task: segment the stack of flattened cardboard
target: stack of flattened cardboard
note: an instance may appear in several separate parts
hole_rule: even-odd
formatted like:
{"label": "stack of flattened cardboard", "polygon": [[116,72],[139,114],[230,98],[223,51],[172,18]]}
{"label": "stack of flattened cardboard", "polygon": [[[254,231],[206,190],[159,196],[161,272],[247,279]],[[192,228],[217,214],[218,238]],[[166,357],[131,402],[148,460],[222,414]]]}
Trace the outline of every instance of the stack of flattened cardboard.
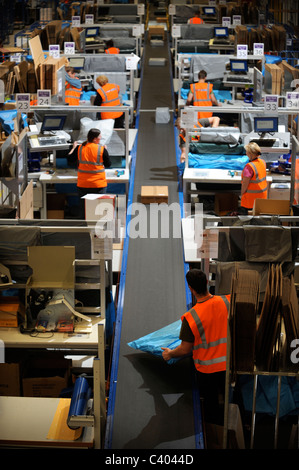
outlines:
{"label": "stack of flattened cardboard", "polygon": [[240,269],[236,269],[235,273],[232,278],[230,316],[231,347],[232,371],[253,371],[255,360],[255,347],[256,323],[259,301],[259,289],[260,277],[258,272],[254,270]]}
{"label": "stack of flattened cardboard", "polygon": [[57,76],[57,71],[62,67],[67,65],[68,61],[66,57],[57,58],[49,57],[45,58],[44,53],[42,49],[40,39],[38,35],[29,41],[31,52],[33,58],[37,82],[40,89],[50,89],[52,95],[57,94],[58,89]]}
{"label": "stack of flattened cardboard", "polygon": [[[280,334],[282,330],[282,309],[283,287],[288,286],[288,281],[283,280],[281,265],[276,265],[272,264],[269,273],[263,306],[257,327],[256,342],[256,362],[257,366],[260,370],[269,371],[277,370],[279,357],[281,353],[281,341]],[[289,319],[290,303],[286,299],[289,293],[284,293],[284,309],[287,320],[287,329],[289,333],[293,322]],[[295,331],[291,334],[296,334]]]}
{"label": "stack of flattened cardboard", "polygon": [[273,25],[272,28],[273,40],[274,50],[276,51],[280,51],[285,50],[286,46],[286,31],[283,25]]}
{"label": "stack of flattened cardboard", "polygon": [[237,44],[248,44],[249,38],[248,33],[249,35],[247,27],[243,25],[238,25],[235,27],[235,31],[236,39]]}
{"label": "stack of flattened cardboard", "polygon": [[265,64],[265,70],[266,70],[271,74],[272,80],[272,89],[271,93],[280,95],[281,94],[282,86],[282,72],[281,68],[277,65],[275,64]]}

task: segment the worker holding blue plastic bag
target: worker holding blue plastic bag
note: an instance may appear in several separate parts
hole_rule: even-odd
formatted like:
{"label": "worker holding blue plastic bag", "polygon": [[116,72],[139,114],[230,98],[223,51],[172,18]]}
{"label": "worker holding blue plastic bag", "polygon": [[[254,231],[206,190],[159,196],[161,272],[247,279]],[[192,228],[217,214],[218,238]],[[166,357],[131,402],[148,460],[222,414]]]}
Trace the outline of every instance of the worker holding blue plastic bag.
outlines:
{"label": "worker holding blue plastic bag", "polygon": [[180,336],[181,343],[173,349],[167,348],[163,348],[162,356],[165,361],[192,353],[197,376],[200,395],[203,399],[204,414],[206,422],[217,424],[223,424],[223,415],[220,411],[219,400],[220,395],[224,396],[225,386],[227,339],[227,330],[230,296],[220,296],[212,295],[208,292],[207,283],[207,279],[205,273],[198,269],[190,269],[186,276],[186,279],[189,287],[196,300],[196,304],[187,312],[181,317],[182,323],[181,325]]}

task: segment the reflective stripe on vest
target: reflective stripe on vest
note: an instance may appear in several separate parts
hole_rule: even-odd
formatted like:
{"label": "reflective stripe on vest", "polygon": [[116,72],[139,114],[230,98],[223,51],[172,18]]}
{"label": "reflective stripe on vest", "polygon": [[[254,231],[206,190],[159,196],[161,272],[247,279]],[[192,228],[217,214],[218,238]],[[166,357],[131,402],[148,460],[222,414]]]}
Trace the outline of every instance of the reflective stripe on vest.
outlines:
{"label": "reflective stripe on vest", "polygon": [[79,105],[82,88],[78,89],[80,88],[73,87],[67,82],[66,81],[65,90],[65,102],[71,105]]}
{"label": "reflective stripe on vest", "polygon": [[[255,199],[260,198],[267,199],[267,192],[266,169],[266,164],[262,159],[258,159],[253,162],[248,162],[253,171],[253,176],[249,183],[247,190],[241,197],[241,206],[249,209],[253,208],[254,203]],[[243,177],[243,171],[242,173],[242,179]]]}
{"label": "reflective stripe on vest", "polygon": [[[251,161],[251,165],[254,171],[255,176],[254,180],[254,184],[259,184],[264,181],[266,181],[266,176],[261,178],[257,177],[259,176],[258,171],[256,165],[252,162]],[[259,190],[250,189],[250,184],[247,190],[248,193],[259,193],[265,191],[267,191],[267,185],[265,188],[257,189]]]}
{"label": "reflective stripe on vest", "polygon": [[101,158],[103,153],[104,147],[102,146],[98,146],[97,162],[85,160],[82,159],[82,152],[83,146],[81,145],[79,150],[78,161],[79,161],[79,165],[87,165],[98,166],[102,166],[102,168],[95,170],[93,169],[83,170],[78,167],[78,172],[83,173],[91,173],[95,174],[97,173],[101,173],[105,171],[105,169],[101,161]]}
{"label": "reflective stripe on vest", "polygon": [[[196,369],[200,371],[200,372],[209,373],[217,372],[226,369],[226,356],[227,334],[227,321],[229,309],[229,302],[226,296],[221,296],[222,301],[217,300],[220,298],[217,295],[217,299],[212,297],[201,302],[204,304],[202,313],[197,313],[196,307],[194,307],[181,318],[186,318],[194,335],[193,355],[193,359]],[[210,338],[207,339],[204,325],[207,321],[208,315],[213,312],[219,312],[219,316],[214,320],[217,322],[218,319],[221,323],[215,323],[211,328],[207,323],[207,327]],[[208,305],[210,299],[213,303]],[[225,306],[225,312],[223,309]]]}
{"label": "reflective stripe on vest", "polygon": [[[105,87],[99,87],[97,91],[100,95],[102,98],[102,103],[101,107],[110,106],[121,106],[120,98],[119,97],[119,89],[118,85],[111,84],[107,84],[103,86]],[[122,116],[123,112],[121,111],[106,111],[108,112],[101,111],[101,118],[104,119],[115,119],[121,116]]]}
{"label": "reflective stripe on vest", "polygon": [[[101,87],[98,88],[101,90],[102,94],[101,94],[104,101],[102,104],[104,106],[116,106],[120,104],[120,100],[118,94],[118,88],[115,84],[114,87],[107,90],[107,92]],[[115,92],[117,93],[117,96],[116,96],[111,99],[109,99],[108,95],[114,92]]]}
{"label": "reflective stripe on vest", "polygon": [[[210,93],[212,92],[213,86],[209,83],[201,82],[199,82],[195,84],[191,84],[190,88],[193,95],[193,105],[196,106],[212,106],[212,102],[210,99]],[[212,112],[208,112],[204,111],[205,112],[198,112],[198,119],[211,117],[212,116]]]}

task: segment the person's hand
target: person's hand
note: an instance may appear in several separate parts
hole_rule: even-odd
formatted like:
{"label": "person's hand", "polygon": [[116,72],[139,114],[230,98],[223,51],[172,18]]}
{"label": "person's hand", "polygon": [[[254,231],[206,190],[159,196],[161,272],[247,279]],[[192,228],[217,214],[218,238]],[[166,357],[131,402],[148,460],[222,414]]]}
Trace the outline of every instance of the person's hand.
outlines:
{"label": "person's hand", "polygon": [[171,358],[171,349],[167,348],[160,348],[163,350],[162,355],[163,359],[166,361],[170,360]]}

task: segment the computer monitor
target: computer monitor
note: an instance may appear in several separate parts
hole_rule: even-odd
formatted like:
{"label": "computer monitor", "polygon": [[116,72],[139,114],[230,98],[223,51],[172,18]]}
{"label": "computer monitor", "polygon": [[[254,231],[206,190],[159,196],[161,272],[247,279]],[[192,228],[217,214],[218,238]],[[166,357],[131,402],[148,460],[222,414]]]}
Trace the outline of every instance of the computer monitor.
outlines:
{"label": "computer monitor", "polygon": [[217,26],[215,27],[214,28],[214,37],[221,38],[227,38],[228,36],[228,27]]}
{"label": "computer monitor", "polygon": [[43,118],[41,129],[41,133],[45,132],[46,131],[55,131],[62,130],[64,126],[67,116],[65,115],[45,115]]}
{"label": "computer monitor", "polygon": [[70,57],[68,58],[69,64],[69,66],[74,68],[77,69],[83,69],[84,67],[85,61],[85,57],[79,57],[73,56],[75,57]]}
{"label": "computer monitor", "polygon": [[253,81],[254,85],[253,94],[253,102],[257,103],[261,103],[262,102],[263,88],[263,75],[261,71],[255,67],[254,66],[253,73]]}
{"label": "computer monitor", "polygon": [[254,117],[254,132],[259,133],[273,133],[278,132],[278,117]]}
{"label": "computer monitor", "polygon": [[240,72],[242,73],[246,73],[248,70],[248,65],[247,60],[237,59],[230,59],[230,68],[231,72],[236,73]]}
{"label": "computer monitor", "polygon": [[208,7],[203,7],[203,14],[207,16],[215,16],[216,14],[216,8],[214,7],[206,6]]}
{"label": "computer monitor", "polygon": [[99,32],[99,27],[89,27],[91,28],[86,28],[85,32],[85,36],[86,38],[90,38],[98,36]]}

